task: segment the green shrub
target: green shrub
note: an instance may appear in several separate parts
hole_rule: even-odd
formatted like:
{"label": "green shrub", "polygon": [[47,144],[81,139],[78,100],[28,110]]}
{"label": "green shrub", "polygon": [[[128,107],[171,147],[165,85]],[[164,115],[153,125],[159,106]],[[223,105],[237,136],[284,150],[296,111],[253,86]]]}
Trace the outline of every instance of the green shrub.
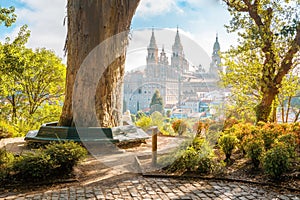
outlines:
{"label": "green shrub", "polygon": [[265,149],[268,150],[271,148],[275,141],[275,140],[284,130],[281,126],[275,123],[266,123],[262,128],[261,126],[260,133],[260,137],[263,139],[264,143]]}
{"label": "green shrub", "polygon": [[140,119],[135,122],[136,126],[140,127],[144,130],[148,129],[151,125],[152,121],[152,120],[151,118],[146,116],[142,116]]}
{"label": "green shrub", "polygon": [[152,122],[151,121],[151,126],[155,126],[159,127],[159,128],[163,126],[164,121],[164,117],[160,112],[156,111],[152,113],[150,117]]}
{"label": "green shrub", "polygon": [[238,141],[237,146],[240,151],[245,155],[246,153],[245,149],[245,145],[247,142],[249,137],[251,138],[254,132],[255,132],[255,128],[252,124],[248,123],[239,123],[234,125],[227,131],[231,134],[237,137]]}
{"label": "green shrub", "polygon": [[171,155],[172,158],[176,157],[175,161],[168,167],[168,171],[173,172],[195,171],[197,171],[201,173],[205,173],[213,171],[214,164],[213,157],[214,155],[212,149],[209,145],[207,141],[205,139],[195,138],[189,146],[184,149],[179,149],[176,155]]}
{"label": "green shrub", "polygon": [[191,171],[196,171],[199,159],[198,151],[192,146],[191,146],[189,147],[188,147],[181,158],[181,161],[184,162],[184,167],[185,165],[186,170]]}
{"label": "green shrub", "polygon": [[71,141],[69,142],[50,143],[50,144],[45,146],[45,151],[44,149],[45,154],[50,156],[51,160],[54,164],[57,169],[55,170],[60,173],[69,174],[77,163],[87,155],[87,153],[86,149],[81,146],[77,143]]}
{"label": "green shrub", "polygon": [[0,149],[0,182],[8,177],[8,176],[12,170],[13,165],[15,158],[13,154],[9,152],[8,152],[4,149]]}
{"label": "green shrub", "polygon": [[159,127],[159,131],[164,135],[176,136],[174,135],[176,135],[170,123],[166,123],[161,127]]}
{"label": "green shrub", "polygon": [[283,173],[287,171],[290,165],[289,157],[289,153],[287,149],[286,150],[286,145],[282,143],[277,143],[269,150],[266,153],[263,160],[263,167],[265,172],[273,178],[275,179],[279,179]]}
{"label": "green shrub", "polygon": [[300,123],[298,122],[291,124],[290,128],[292,133],[296,136],[296,141],[298,146],[300,146]]}
{"label": "green shrub", "polygon": [[238,141],[236,137],[237,136],[226,134],[222,136],[221,136],[218,141],[218,143],[222,151],[224,152],[225,156],[226,156],[225,161],[230,161],[230,159],[232,152],[236,146],[236,145]]}
{"label": "green shrub", "polygon": [[214,169],[214,163],[213,159],[214,155],[213,150],[209,143],[206,139],[196,137],[193,141],[193,143],[192,144],[196,151],[198,152],[197,171],[201,173],[205,173],[212,172]]}
{"label": "green shrub", "polygon": [[224,123],[224,130],[229,129],[236,124],[240,123],[238,121],[238,120],[233,117],[229,118],[227,118]]}
{"label": "green shrub", "polygon": [[263,140],[262,140],[259,138],[253,138],[247,142],[245,146],[245,150],[247,154],[247,155],[251,160],[254,166],[255,167],[257,168],[259,166],[262,155],[263,157],[264,147]]}
{"label": "green shrub", "polygon": [[42,152],[32,153],[28,153],[16,159],[16,161],[14,164],[13,169],[15,174],[14,175],[17,179],[26,180],[45,180],[50,177],[51,177],[54,167],[53,162],[51,159],[50,155],[45,154],[45,152],[41,151]]}
{"label": "green shrub", "polygon": [[74,165],[83,158],[87,155],[87,151],[82,147],[78,144],[74,142],[63,142],[59,143],[52,143],[45,146],[45,149],[40,148],[33,153],[27,153],[17,157],[10,153],[8,153],[4,150],[0,150],[0,181],[9,180],[9,178],[26,181],[28,180],[32,181],[36,181],[43,180],[60,177],[68,176],[72,170]]}
{"label": "green shrub", "polygon": [[274,145],[275,139],[278,137],[270,131],[264,130],[262,130],[261,137],[263,139],[264,143],[264,147],[267,151],[268,150],[272,147],[273,143]]}
{"label": "green shrub", "polygon": [[212,131],[210,130],[206,132],[205,137],[205,138],[209,144],[213,146],[217,145],[219,137],[220,137],[221,133],[222,132],[216,131]]}
{"label": "green shrub", "polygon": [[182,135],[186,132],[188,127],[187,123],[184,120],[178,119],[174,121],[173,120],[172,127],[175,133],[178,133],[178,135]]}
{"label": "green shrub", "polygon": [[201,136],[201,135],[203,132],[203,130],[205,134],[208,130],[210,125],[208,122],[198,121],[194,124],[194,127],[193,128],[196,133],[197,136]]}
{"label": "green shrub", "polygon": [[285,134],[278,137],[278,142],[281,142],[285,144],[286,148],[289,153],[289,155],[291,158],[295,157],[296,153],[296,149],[297,145],[296,135],[295,135],[291,133],[287,134]]}

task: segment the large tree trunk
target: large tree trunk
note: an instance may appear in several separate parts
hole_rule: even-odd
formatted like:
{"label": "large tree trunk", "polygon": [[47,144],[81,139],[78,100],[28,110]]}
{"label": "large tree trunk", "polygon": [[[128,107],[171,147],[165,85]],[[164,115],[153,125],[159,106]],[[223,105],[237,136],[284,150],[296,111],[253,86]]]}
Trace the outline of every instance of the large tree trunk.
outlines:
{"label": "large tree trunk", "polygon": [[256,107],[256,116],[257,122],[262,121],[267,122],[272,109],[272,105],[273,101],[278,93],[278,88],[277,90],[275,89],[271,90],[271,89],[267,92],[265,92],[261,101]]}
{"label": "large tree trunk", "polygon": [[[125,31],[129,31],[132,18],[140,0],[69,0],[67,5],[68,13],[68,33],[66,46],[68,54],[67,63],[66,95],[62,113],[59,124],[65,126],[73,126],[73,99],[74,85],[77,73],[84,60],[93,49],[107,39],[115,35]],[[97,88],[96,97],[91,97],[90,94],[77,94],[80,95],[87,95],[87,98],[95,98],[95,107],[98,119],[97,125],[105,127],[112,126],[116,126],[120,124],[122,108],[122,100],[121,96],[122,84],[119,83],[123,80],[126,49],[126,45],[122,48],[122,52],[104,71]],[[124,34],[123,40],[127,43],[127,34]],[[89,117],[88,114],[81,118]],[[107,47],[108,50],[115,47]]]}

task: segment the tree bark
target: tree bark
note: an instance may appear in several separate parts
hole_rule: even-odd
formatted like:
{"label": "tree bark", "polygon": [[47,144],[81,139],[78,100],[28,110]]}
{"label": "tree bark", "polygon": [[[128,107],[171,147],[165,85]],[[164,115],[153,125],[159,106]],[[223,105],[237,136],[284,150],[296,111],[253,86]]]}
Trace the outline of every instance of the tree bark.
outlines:
{"label": "tree bark", "polygon": [[271,89],[270,89],[266,92],[263,95],[263,97],[261,101],[256,107],[256,116],[257,122],[262,121],[267,122],[272,109],[272,105],[273,101],[278,93],[278,89],[274,88],[273,88]]}
{"label": "tree bark", "polygon": [[[125,31],[129,31],[131,21],[140,0],[68,0],[68,34],[66,44],[67,56],[68,54],[67,63],[66,90],[65,100],[62,113],[60,120],[59,125],[64,126],[74,126],[72,105],[73,101],[72,97],[74,90],[74,85],[77,73],[84,60],[95,47],[107,39],[117,34]],[[125,45],[122,54],[110,64],[103,74],[98,84],[95,100],[95,104],[98,120],[98,125],[104,127],[118,126],[121,120],[122,106],[122,100],[121,96],[122,86],[120,83],[123,79],[126,50]],[[123,41],[127,41],[127,37],[125,37]]]}

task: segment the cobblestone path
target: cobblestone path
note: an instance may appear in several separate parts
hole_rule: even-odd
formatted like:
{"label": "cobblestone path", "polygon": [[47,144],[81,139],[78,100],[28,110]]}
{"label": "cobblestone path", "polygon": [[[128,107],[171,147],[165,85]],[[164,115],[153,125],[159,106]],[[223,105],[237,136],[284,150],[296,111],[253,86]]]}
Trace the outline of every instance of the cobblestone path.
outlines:
{"label": "cobblestone path", "polygon": [[51,199],[55,200],[74,199],[125,199],[144,199],[142,200],[151,199],[201,199],[226,200],[237,199],[241,200],[264,199],[287,199],[300,200],[300,193],[283,190],[279,190],[278,188],[234,182],[200,180],[197,180],[158,178],[134,177],[133,179],[122,181],[112,185],[107,185],[103,184],[94,186],[70,187],[57,190],[50,190],[39,192],[24,194],[4,194],[0,195],[0,199],[32,199],[36,200],[41,199]]}

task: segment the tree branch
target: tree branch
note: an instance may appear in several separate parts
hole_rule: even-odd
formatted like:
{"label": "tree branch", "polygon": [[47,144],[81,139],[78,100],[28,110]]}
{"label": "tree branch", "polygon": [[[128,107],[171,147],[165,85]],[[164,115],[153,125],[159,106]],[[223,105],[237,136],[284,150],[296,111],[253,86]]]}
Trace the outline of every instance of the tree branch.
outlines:
{"label": "tree branch", "polygon": [[276,76],[275,75],[275,80],[276,84],[279,84],[283,78],[293,66],[293,59],[295,54],[299,51],[300,47],[300,23],[298,23],[297,28],[297,32],[295,37],[294,40],[293,40],[290,48],[285,55],[280,65],[280,69]]}
{"label": "tree branch", "polygon": [[240,4],[240,1],[238,0],[223,0],[227,5],[228,7],[236,9],[238,12],[248,12],[248,7],[247,7],[244,5]]}

